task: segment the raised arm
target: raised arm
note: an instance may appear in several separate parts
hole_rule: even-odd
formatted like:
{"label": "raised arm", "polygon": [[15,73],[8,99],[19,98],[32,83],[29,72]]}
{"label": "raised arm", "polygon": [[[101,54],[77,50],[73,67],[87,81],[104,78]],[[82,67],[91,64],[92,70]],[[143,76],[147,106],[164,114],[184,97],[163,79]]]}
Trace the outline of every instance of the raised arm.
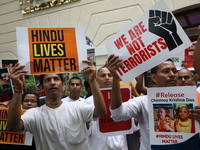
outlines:
{"label": "raised arm", "polygon": [[96,80],[96,69],[89,57],[88,56],[88,60],[83,60],[83,62],[88,64],[88,66],[83,69],[83,71],[85,75],[85,76],[88,80],[93,94],[94,104],[95,108],[94,113],[94,117],[98,117],[105,116],[106,114],[106,107],[103,96],[99,88],[98,84]]}
{"label": "raised arm", "polygon": [[113,54],[109,56],[107,63],[107,67],[113,76],[113,82],[111,96],[111,108],[112,110],[117,108],[121,106],[122,102],[121,94],[120,89],[120,78],[117,73],[116,71],[117,67],[121,66],[122,65],[121,60],[122,59],[118,59],[118,56],[116,56]]}
{"label": "raised arm", "polygon": [[21,103],[23,87],[23,78],[27,71],[21,69],[25,67],[24,66],[17,63],[13,68],[11,73],[9,77],[11,78],[12,82],[13,83],[15,87],[14,86],[15,91],[12,98],[9,108],[8,113],[8,129],[11,131],[18,131],[23,130],[24,126],[22,121],[21,118]]}
{"label": "raised arm", "polygon": [[200,36],[199,34],[198,40],[196,44],[196,45],[193,56],[193,66],[198,75],[200,76]]}
{"label": "raised arm", "polygon": [[135,89],[136,87],[136,89],[139,94],[142,93],[145,95],[147,95],[147,87],[143,85],[143,79],[144,73],[141,74],[135,78],[137,82],[136,83]]}

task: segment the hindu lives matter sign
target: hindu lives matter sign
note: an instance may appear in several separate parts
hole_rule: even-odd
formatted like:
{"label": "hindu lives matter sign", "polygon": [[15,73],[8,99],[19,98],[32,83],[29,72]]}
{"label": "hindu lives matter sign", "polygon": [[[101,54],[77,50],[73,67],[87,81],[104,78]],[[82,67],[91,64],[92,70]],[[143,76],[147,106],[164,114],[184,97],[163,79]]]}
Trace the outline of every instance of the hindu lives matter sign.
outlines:
{"label": "hindu lives matter sign", "polygon": [[[21,134],[17,133],[19,132],[14,132],[8,131],[7,126],[7,119],[8,109],[6,108],[0,108],[0,143],[7,144],[24,145],[30,145],[32,144],[32,140],[33,136],[28,132]],[[25,111],[26,110],[21,110],[21,114],[23,114]]]}
{"label": "hindu lives matter sign", "polygon": [[[18,27],[17,30],[18,55],[20,63],[26,65],[29,74],[35,74],[54,73],[77,72],[79,72],[83,66],[81,62],[82,59],[86,59],[87,54],[85,41],[84,30],[83,28],[31,28]],[[23,42],[23,38],[27,37],[26,41],[28,42]],[[25,35],[22,38],[21,34]]]}

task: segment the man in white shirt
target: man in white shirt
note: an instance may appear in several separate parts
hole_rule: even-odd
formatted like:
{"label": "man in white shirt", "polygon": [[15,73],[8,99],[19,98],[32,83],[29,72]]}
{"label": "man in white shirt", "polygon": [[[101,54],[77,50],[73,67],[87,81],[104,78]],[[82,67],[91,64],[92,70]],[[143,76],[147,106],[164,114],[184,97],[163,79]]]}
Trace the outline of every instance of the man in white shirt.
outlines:
{"label": "man in white shirt", "polygon": [[71,78],[70,79],[68,85],[68,89],[70,93],[69,96],[66,97],[61,100],[64,101],[69,102],[78,101],[83,101],[84,99],[80,97],[80,93],[83,85],[82,86],[82,81],[79,77],[75,76]]}
{"label": "man in white shirt", "polygon": [[64,88],[63,78],[61,74],[48,74],[40,76],[40,82],[42,90],[46,93],[46,104],[40,107],[28,109],[21,117],[21,102],[22,92],[24,80],[24,76],[27,72],[27,70],[22,70],[25,66],[18,63],[15,65],[10,75],[11,80],[15,86],[15,91],[12,98],[12,102],[9,108],[8,115],[8,129],[12,131],[25,132],[30,131],[34,136],[35,142],[37,150],[53,150],[57,149],[62,150],[90,150],[88,143],[85,127],[86,122],[91,121],[95,117],[100,117],[106,115],[106,109],[104,101],[95,78],[96,78],[96,70],[92,63],[90,59],[86,60],[82,60],[89,65],[83,69],[84,74],[89,81],[93,91],[94,95],[94,106],[88,105],[83,102],[75,103],[71,103],[63,102],[61,98]]}
{"label": "man in white shirt", "polygon": [[[98,136],[97,127],[97,121],[92,121],[91,123],[90,130],[91,132],[89,136],[89,144],[91,148],[91,150],[128,150],[127,144],[126,137],[125,135],[112,136],[106,137],[100,137]],[[97,81],[99,85],[100,88],[109,88],[112,86],[113,80],[112,74],[110,72],[106,66],[104,66],[100,68],[97,73]],[[89,104],[93,104],[93,96],[91,96],[84,101]]]}
{"label": "man in white shirt", "polygon": [[[120,92],[120,87],[119,83],[120,79],[116,71],[116,68],[122,65],[122,60],[118,57],[113,54],[109,56],[107,65],[109,69],[113,76],[113,82],[111,96],[111,114],[114,121],[122,121],[127,120],[133,117],[137,117],[140,125],[141,139],[141,141],[140,150],[147,150],[151,149],[150,147],[149,126],[149,119],[148,104],[148,100],[147,95],[134,98],[130,99],[129,101],[125,102],[122,103]],[[161,87],[176,86],[177,84],[176,76],[177,74],[177,70],[174,64],[171,60],[167,60],[162,63],[151,69],[151,78],[153,82],[154,82],[156,87]]]}

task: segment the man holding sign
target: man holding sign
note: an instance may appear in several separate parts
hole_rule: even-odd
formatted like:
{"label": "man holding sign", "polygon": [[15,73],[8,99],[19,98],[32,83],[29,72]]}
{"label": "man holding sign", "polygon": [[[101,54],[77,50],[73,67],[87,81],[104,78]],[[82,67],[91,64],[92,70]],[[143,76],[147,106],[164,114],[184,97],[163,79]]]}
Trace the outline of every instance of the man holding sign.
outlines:
{"label": "man holding sign", "polygon": [[[112,74],[113,76],[113,83],[112,87],[111,100],[111,111],[112,117],[114,121],[122,121],[130,119],[133,117],[137,117],[139,121],[141,134],[141,143],[140,150],[149,150],[150,148],[149,127],[149,122],[148,118],[149,114],[148,109],[148,97],[146,96],[142,96],[135,98],[131,99],[127,102],[122,103],[121,96],[119,91],[120,87],[119,83],[120,79],[117,73],[116,72],[116,68],[122,65],[122,60],[117,57],[119,56],[111,55],[110,55],[108,59],[108,68]],[[173,62],[169,60],[167,60],[152,69],[151,79],[155,82],[155,86],[158,87],[162,87],[175,86],[177,85],[176,76],[177,70]]]}
{"label": "man holding sign", "polygon": [[61,97],[64,88],[64,84],[63,79],[61,74],[51,74],[41,75],[40,80],[42,89],[46,95],[46,104],[40,107],[34,108],[27,110],[25,114],[21,116],[20,110],[23,82],[23,76],[27,74],[27,70],[22,70],[24,67],[24,65],[16,64],[10,76],[15,86],[15,90],[9,110],[8,115],[8,129],[14,131],[23,132],[30,131],[34,136],[37,150],[53,150],[57,149],[72,150],[90,150],[87,139],[87,135],[85,131],[85,123],[92,120],[93,117],[98,117],[106,115],[106,109],[104,101],[95,78],[96,76],[96,72],[95,68],[90,60],[84,60],[83,62],[89,65],[83,69],[83,71],[91,86],[92,91],[94,94],[94,105],[88,105],[83,102],[77,103],[70,103],[62,102]]}
{"label": "man holding sign", "polygon": [[[121,65],[122,60],[117,57],[119,56],[111,55],[108,59],[108,67],[111,72],[113,76],[113,80],[112,93],[116,93],[111,95],[111,111],[112,117],[114,121],[120,121],[127,120],[133,117],[137,117],[139,121],[142,141],[141,140],[141,145],[140,149],[143,150],[149,150],[150,148],[149,124],[149,119],[148,100],[148,96],[142,96],[135,98],[131,99],[127,102],[122,103],[121,96],[119,90],[119,86],[118,82],[120,79],[117,73],[116,72],[116,68]],[[169,60],[167,60],[162,63],[151,69],[152,75],[151,73],[151,78],[153,82],[154,82],[156,87],[164,87],[177,86],[177,79],[176,81],[177,70],[173,62]],[[191,109],[190,112],[190,117],[199,121],[200,121],[198,106],[196,106],[195,109]],[[166,130],[170,128],[166,126]]]}
{"label": "man holding sign", "polygon": [[[99,137],[97,130],[98,130],[98,124],[97,119],[96,121],[92,121],[90,124],[90,126],[89,130],[91,131],[89,135],[89,143],[92,150],[115,150],[117,149],[122,150],[126,150],[128,149],[127,145],[126,136],[124,135],[120,135],[104,137]],[[111,87],[113,83],[113,79],[112,75],[108,69],[107,66],[100,67],[97,73],[97,81],[101,89],[109,88]],[[93,96],[91,96],[84,101],[89,104],[93,104]]]}

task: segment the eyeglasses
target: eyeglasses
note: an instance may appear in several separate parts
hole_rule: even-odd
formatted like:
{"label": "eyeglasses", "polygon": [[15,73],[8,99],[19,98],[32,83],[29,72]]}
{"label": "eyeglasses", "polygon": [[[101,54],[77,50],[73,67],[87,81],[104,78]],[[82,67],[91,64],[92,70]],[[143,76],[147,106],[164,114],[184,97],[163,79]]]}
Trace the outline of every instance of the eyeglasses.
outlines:
{"label": "eyeglasses", "polygon": [[185,81],[186,80],[187,80],[191,77],[187,76],[178,76],[178,80],[182,80],[183,77]]}
{"label": "eyeglasses", "polygon": [[31,102],[29,103],[37,103],[37,101],[33,100],[26,99],[24,100],[23,101],[23,102],[27,103]]}

